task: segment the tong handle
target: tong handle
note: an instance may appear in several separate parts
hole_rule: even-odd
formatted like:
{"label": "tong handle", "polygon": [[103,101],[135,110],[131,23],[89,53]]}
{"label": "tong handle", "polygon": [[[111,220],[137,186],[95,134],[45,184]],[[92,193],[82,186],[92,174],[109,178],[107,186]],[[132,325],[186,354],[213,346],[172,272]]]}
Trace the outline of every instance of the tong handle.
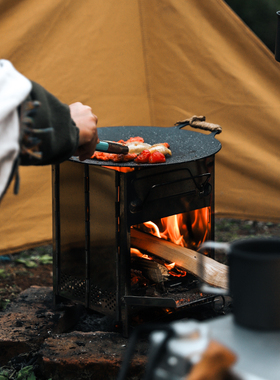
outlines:
{"label": "tong handle", "polygon": [[96,150],[99,151],[110,153],[125,154],[127,154],[129,151],[129,147],[121,144],[109,141],[100,141],[96,146]]}

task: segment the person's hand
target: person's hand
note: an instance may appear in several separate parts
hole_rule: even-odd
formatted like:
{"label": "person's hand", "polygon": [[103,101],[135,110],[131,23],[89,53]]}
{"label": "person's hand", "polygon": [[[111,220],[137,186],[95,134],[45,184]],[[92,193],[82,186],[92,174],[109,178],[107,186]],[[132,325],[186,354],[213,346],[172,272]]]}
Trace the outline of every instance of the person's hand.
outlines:
{"label": "person's hand", "polygon": [[92,113],[91,107],[84,105],[79,102],[77,102],[69,105],[71,117],[75,123],[79,130],[79,146],[74,155],[78,155],[80,160],[82,161],[89,158],[93,155],[97,143],[99,142],[97,130],[97,124],[98,120],[97,116]]}

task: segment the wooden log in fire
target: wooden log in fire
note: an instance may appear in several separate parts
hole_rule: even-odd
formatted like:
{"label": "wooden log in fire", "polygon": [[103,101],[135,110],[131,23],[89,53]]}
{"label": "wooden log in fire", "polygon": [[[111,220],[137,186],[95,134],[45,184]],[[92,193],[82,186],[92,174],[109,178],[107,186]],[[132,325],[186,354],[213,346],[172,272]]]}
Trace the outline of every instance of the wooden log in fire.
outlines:
{"label": "wooden log in fire", "polygon": [[[182,268],[190,272],[196,276],[200,277],[199,264],[199,255],[203,255],[201,253],[175,244],[149,234],[145,233],[133,228],[131,231],[131,246],[141,249],[164,259],[170,262],[175,262],[177,266]],[[209,257],[204,255],[203,259],[204,269],[204,276],[203,281],[210,285],[219,287],[226,289],[228,285],[228,266],[220,263]]]}

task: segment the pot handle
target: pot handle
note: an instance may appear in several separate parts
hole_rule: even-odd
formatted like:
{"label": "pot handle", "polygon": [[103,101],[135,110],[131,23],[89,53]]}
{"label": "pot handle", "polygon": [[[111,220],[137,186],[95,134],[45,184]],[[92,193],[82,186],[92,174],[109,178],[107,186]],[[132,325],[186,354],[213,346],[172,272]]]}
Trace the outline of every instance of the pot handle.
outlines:
{"label": "pot handle", "polygon": [[179,127],[180,129],[187,125],[190,125],[191,127],[209,131],[212,132],[216,132],[216,134],[218,134],[222,132],[222,128],[220,125],[206,122],[206,117],[204,116],[195,116],[195,115],[191,117],[192,118],[182,120],[175,123],[174,125]]}
{"label": "pot handle", "polygon": [[[201,253],[209,249],[213,249],[213,248],[220,251],[224,251],[227,255],[229,252],[230,244],[228,243],[224,243],[211,241],[207,241],[201,245],[198,251]],[[203,282],[200,285],[200,289],[202,293],[208,294],[221,295],[229,295],[229,290],[211,286]],[[198,268],[199,278],[203,281],[204,277],[204,255],[202,255],[204,254],[198,255]]]}

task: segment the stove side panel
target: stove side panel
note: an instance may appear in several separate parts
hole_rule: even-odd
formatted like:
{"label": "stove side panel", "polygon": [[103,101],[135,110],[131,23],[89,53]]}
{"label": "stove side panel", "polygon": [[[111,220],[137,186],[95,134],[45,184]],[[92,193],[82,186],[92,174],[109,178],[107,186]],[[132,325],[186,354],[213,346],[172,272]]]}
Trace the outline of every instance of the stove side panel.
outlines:
{"label": "stove side panel", "polygon": [[85,208],[84,204],[85,200],[84,181],[84,165],[75,163],[70,161],[67,161],[54,168],[53,174],[54,179],[53,183],[54,193],[53,201],[54,209],[53,215],[54,233],[54,288],[55,296],[66,298],[86,304],[86,263],[85,240]]}
{"label": "stove side panel", "polygon": [[117,243],[118,217],[116,211],[118,196],[118,189],[117,182],[118,173],[114,170],[109,169],[92,165],[89,165],[89,218],[90,222],[89,233],[90,238],[89,271],[90,286],[89,305],[91,309],[96,310],[107,315],[115,315],[117,308],[117,288],[118,290],[117,277],[118,245]]}

